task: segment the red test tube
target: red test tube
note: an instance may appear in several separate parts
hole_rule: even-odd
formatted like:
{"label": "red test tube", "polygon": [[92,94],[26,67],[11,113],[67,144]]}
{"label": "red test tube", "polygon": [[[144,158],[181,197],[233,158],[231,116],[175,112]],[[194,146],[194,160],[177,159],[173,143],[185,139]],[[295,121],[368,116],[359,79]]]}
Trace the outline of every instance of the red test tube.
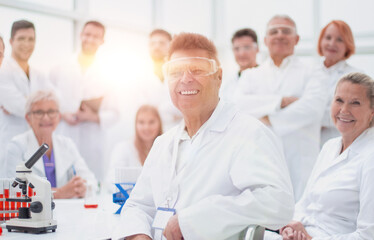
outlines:
{"label": "red test tube", "polygon": [[[4,194],[4,198],[9,198],[9,194],[10,194],[9,192],[10,184],[8,180],[6,180],[3,182]],[[6,201],[4,203],[4,210],[9,210],[9,203],[10,202]],[[10,215],[9,213],[5,213],[4,216],[5,220],[9,220],[10,219]]]}
{"label": "red test tube", "polygon": [[[33,197],[34,193],[33,194],[33,189],[30,187],[28,187],[28,195],[31,199]],[[30,203],[29,202],[27,206],[30,207]]]}
{"label": "red test tube", "polygon": [[[15,198],[15,193],[16,189],[12,187],[10,189],[10,194],[11,198]],[[11,204],[10,209],[12,210],[16,210],[16,202],[12,202],[14,201],[10,202],[10,206]],[[16,217],[16,213],[11,213],[11,218],[15,218]]]}
{"label": "red test tube", "polygon": [[3,183],[4,179],[0,179],[0,222],[4,221],[4,215],[5,214],[1,213],[4,209],[4,203],[3,199],[4,201],[3,187]]}
{"label": "red test tube", "polygon": [[[17,202],[16,205],[16,211],[17,209],[18,211],[21,206],[21,202]],[[16,197],[19,198],[21,198],[21,192],[19,191],[16,192]],[[16,217],[19,217],[19,213],[16,213]]]}

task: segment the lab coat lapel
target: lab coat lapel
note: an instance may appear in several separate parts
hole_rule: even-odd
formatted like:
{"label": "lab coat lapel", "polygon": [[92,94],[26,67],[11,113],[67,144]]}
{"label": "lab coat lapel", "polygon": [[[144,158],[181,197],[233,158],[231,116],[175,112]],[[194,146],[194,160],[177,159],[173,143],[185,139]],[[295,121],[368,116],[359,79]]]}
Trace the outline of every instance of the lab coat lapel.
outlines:
{"label": "lab coat lapel", "polygon": [[59,183],[67,181],[63,178],[67,177],[66,172],[67,174],[69,167],[70,169],[73,164],[73,159],[69,158],[65,153],[70,150],[68,149],[61,149],[62,144],[59,142],[59,138],[57,137],[55,133],[53,133],[52,137],[53,145],[53,149],[55,161],[56,182],[56,185],[59,186],[61,185]]}
{"label": "lab coat lapel", "polygon": [[29,95],[30,89],[30,82],[26,74],[15,60],[11,57],[9,59],[9,67],[12,69],[14,77],[14,82],[17,86],[17,88],[21,90],[25,97]]}
{"label": "lab coat lapel", "polygon": [[[27,150],[24,154],[24,157],[25,161],[29,160],[32,155],[36,152],[39,147],[40,147],[34,134],[32,130],[29,130],[29,131],[27,135],[27,141],[28,147],[27,145]],[[32,169],[32,171],[36,174],[40,176],[45,176],[44,162],[43,161],[42,156],[34,165]]]}

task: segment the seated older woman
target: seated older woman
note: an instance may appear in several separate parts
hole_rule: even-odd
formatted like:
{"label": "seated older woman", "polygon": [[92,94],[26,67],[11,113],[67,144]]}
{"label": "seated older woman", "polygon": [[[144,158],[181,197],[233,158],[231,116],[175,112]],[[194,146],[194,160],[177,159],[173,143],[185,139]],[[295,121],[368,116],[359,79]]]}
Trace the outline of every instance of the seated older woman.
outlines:
{"label": "seated older woman", "polygon": [[54,198],[64,198],[85,197],[86,184],[95,184],[96,182],[94,175],[88,168],[85,162],[79,153],[75,145],[70,139],[53,133],[57,126],[60,120],[59,106],[58,101],[53,92],[49,91],[39,91],[32,94],[28,99],[26,106],[26,120],[32,129],[13,138],[6,148],[6,169],[8,177],[15,177],[16,165],[23,161],[27,161],[42,143],[47,143],[50,148],[47,153],[43,156],[43,161],[39,161],[33,166],[32,171],[39,176],[45,176],[50,182],[53,190],[55,191]]}
{"label": "seated older woman", "polygon": [[374,134],[373,122],[374,112],[374,81],[365,74],[357,73],[351,73],[342,77],[337,85],[331,108],[331,116],[336,127],[342,136],[330,140],[323,146],[302,198],[296,205],[294,220],[281,230],[281,236],[272,236],[268,233],[266,239],[291,239],[295,240],[302,239],[334,239],[338,240],[363,239],[374,239],[374,150],[373,146]]}

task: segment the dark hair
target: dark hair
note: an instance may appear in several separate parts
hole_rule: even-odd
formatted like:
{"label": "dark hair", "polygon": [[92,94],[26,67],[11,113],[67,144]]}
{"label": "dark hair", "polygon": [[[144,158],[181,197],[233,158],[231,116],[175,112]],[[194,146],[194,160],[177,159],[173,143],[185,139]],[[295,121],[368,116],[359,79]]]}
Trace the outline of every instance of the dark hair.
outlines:
{"label": "dark hair", "polygon": [[106,30],[104,25],[101,23],[97,21],[91,20],[92,21],[87,21],[84,25],[82,29],[82,30],[88,25],[93,25],[97,27],[102,29],[103,31],[103,35],[104,35]]}
{"label": "dark hair", "polygon": [[21,20],[13,22],[11,30],[11,39],[13,39],[17,31],[21,29],[25,29],[32,28],[35,32],[35,27],[33,23],[26,20]]}
{"label": "dark hair", "polygon": [[252,38],[255,43],[259,43],[257,41],[257,36],[256,32],[252,29],[248,28],[243,28],[245,29],[241,29],[235,32],[231,40],[232,42],[233,43],[235,39],[242,37],[247,36],[251,38]]}
{"label": "dark hair", "polygon": [[154,35],[159,34],[163,35],[169,39],[170,42],[172,39],[172,37],[170,33],[165,30],[161,29],[154,29],[149,35],[149,37],[152,37]]}

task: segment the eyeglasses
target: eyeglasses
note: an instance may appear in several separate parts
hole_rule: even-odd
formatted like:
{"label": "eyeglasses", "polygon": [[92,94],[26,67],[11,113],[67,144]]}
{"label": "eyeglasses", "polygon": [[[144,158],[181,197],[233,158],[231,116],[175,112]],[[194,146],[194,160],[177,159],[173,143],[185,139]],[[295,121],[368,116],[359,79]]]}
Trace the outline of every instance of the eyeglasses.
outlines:
{"label": "eyeglasses", "polygon": [[246,51],[244,52],[250,51],[256,49],[257,49],[257,44],[254,43],[252,46],[247,45],[243,46],[237,46],[233,47],[233,51],[235,52]]}
{"label": "eyeglasses", "polygon": [[191,76],[195,78],[199,78],[209,76],[214,74],[218,71],[219,67],[214,59],[210,59],[201,57],[187,57],[183,58],[179,58],[166,62],[163,66],[163,71],[165,78],[169,81],[175,81],[181,79],[186,72]]}
{"label": "eyeglasses", "polygon": [[282,24],[276,24],[278,25],[273,25],[268,27],[267,31],[267,35],[273,36],[278,34],[280,32],[284,35],[291,35],[296,33],[296,31],[295,27],[292,27],[288,25]]}
{"label": "eyeglasses", "polygon": [[44,115],[47,114],[49,118],[53,119],[56,118],[59,112],[58,110],[51,109],[47,111],[39,110],[30,112],[37,118],[39,119],[43,118]]}

